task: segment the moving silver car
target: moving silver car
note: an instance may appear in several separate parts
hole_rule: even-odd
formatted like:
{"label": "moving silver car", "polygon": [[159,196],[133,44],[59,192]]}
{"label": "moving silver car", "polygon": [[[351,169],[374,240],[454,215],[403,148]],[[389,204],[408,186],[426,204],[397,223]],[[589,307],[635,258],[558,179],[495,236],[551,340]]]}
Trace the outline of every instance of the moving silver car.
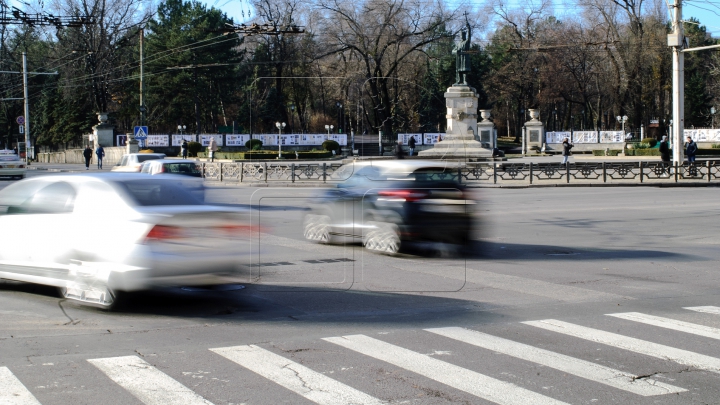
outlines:
{"label": "moving silver car", "polygon": [[221,284],[240,281],[249,281],[250,241],[253,230],[248,210],[206,205],[177,183],[174,176],[151,176],[139,174],[96,173],[92,174],[73,174],[37,177],[15,183],[0,191],[0,253],[0,278],[57,286],[66,298],[109,306],[113,304],[119,292],[142,290],[157,286],[191,286]]}

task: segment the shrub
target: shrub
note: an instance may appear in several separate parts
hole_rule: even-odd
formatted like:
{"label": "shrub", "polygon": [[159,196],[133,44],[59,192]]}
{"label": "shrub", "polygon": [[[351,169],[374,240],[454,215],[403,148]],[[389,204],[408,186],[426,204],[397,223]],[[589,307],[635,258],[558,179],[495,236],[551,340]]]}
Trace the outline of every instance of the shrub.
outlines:
{"label": "shrub", "polygon": [[644,142],[640,142],[642,143],[633,143],[632,145],[632,149],[647,149],[650,147],[648,143]]}
{"label": "shrub", "polygon": [[651,148],[656,146],[658,142],[656,139],[652,138],[644,138],[641,142],[641,143],[646,144]]}
{"label": "shrub", "polygon": [[260,150],[263,144],[261,140],[257,139],[251,139],[245,143],[245,147],[249,150]]}
{"label": "shrub", "polygon": [[333,140],[327,140],[323,142],[321,146],[322,146],[323,150],[330,151],[335,151],[340,152],[340,147],[339,143]]}
{"label": "shrub", "polygon": [[712,144],[711,147],[713,149],[720,149],[720,144]]}
{"label": "shrub", "polygon": [[201,143],[192,141],[188,143],[188,153],[190,157],[196,157],[198,152],[202,149],[202,147]]}

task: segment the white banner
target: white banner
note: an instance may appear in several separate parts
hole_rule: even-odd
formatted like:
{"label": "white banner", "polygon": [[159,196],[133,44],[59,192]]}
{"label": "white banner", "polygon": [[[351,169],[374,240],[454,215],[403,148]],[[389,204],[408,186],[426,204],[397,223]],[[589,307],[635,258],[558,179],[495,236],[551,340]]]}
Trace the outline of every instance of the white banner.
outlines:
{"label": "white banner", "polygon": [[563,143],[564,139],[566,138],[570,139],[572,135],[570,131],[557,131],[553,132],[546,132],[546,141],[544,141],[548,144],[557,143]]}
{"label": "white banner", "polygon": [[573,135],[573,143],[598,143],[598,132],[594,131],[574,131],[572,137]]}
{"label": "white banner", "polygon": [[257,135],[252,135],[253,139],[258,139],[262,142],[263,146],[276,146],[278,145],[277,140],[277,136],[279,135],[263,134],[255,134]]}
{"label": "white banner", "polygon": [[299,139],[300,145],[320,145],[327,139],[327,135],[323,134],[302,134]]}
{"label": "white banner", "polygon": [[343,146],[347,146],[347,134],[330,134],[328,139],[336,141],[339,145]]}
{"label": "white banner", "polygon": [[440,133],[424,133],[423,136],[423,140],[422,144],[425,145],[433,145],[436,143],[440,141],[442,134]]}
{"label": "white banner", "polygon": [[172,146],[181,146],[184,140],[188,141],[186,142],[191,142],[195,141],[195,135],[190,134],[190,135],[185,134],[183,135],[172,135]]}
{"label": "white banner", "polygon": [[408,142],[410,138],[411,137],[415,138],[416,145],[421,145],[423,140],[423,134],[419,133],[398,133],[398,141],[402,142],[403,145],[408,145]]}
{"label": "white banner", "polygon": [[624,142],[624,137],[622,131],[600,131],[600,143],[619,143]]}
{"label": "white banner", "polygon": [[226,146],[245,146],[245,143],[249,141],[250,139],[250,135],[244,134],[240,135],[236,134],[229,134],[227,135],[226,136]]}
{"label": "white banner", "polygon": [[145,141],[145,145],[148,147],[169,147],[169,135],[148,135]]}
{"label": "white banner", "polygon": [[689,136],[696,142],[716,142],[720,141],[720,129],[685,129],[684,132],[683,142],[685,142],[685,138]]}
{"label": "white banner", "polygon": [[219,134],[203,134],[201,135],[200,136],[200,142],[202,146],[208,146],[211,138],[215,138],[218,147],[223,146],[223,135]]}

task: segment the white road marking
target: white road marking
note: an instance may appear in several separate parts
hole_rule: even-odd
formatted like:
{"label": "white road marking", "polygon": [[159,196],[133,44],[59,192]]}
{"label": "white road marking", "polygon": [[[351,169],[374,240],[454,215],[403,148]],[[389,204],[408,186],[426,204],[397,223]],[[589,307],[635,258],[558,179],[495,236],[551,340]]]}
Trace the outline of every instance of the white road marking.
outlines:
{"label": "white road marking", "polygon": [[720,372],[720,359],[639,339],[577,325],[557,320],[549,319],[537,321],[527,321],[522,323],[563,334],[620,348],[641,354],[672,361],[685,365],[715,372]]}
{"label": "white road marking", "polygon": [[385,402],[332,379],[281,356],[254,345],[209,349],[214,352],[304,397],[309,400],[319,404],[336,405],[342,404],[365,405],[381,404]]}
{"label": "white road marking", "polygon": [[635,375],[576,358],[546,350],[476,331],[458,327],[425,329],[430,332],[489,350],[504,354],[552,368],[583,378],[643,396],[652,396],[683,392],[688,390],[649,379],[640,379]]}
{"label": "white road marking", "polygon": [[40,405],[40,403],[14,375],[7,367],[0,367],[0,404],[7,405]]}
{"label": "white road marking", "polygon": [[565,403],[554,399],[497,379],[412,351],[363,335],[353,335],[349,336],[324,338],[327,341],[368,356],[394,365],[487,400],[500,404],[515,404],[519,405],[534,404],[563,404]]}
{"label": "white road marking", "polygon": [[698,306],[696,307],[684,307],[684,309],[703,313],[707,313],[716,315],[720,315],[720,307],[712,306]]}
{"label": "white road marking", "polygon": [[720,339],[720,329],[666,318],[634,312],[626,313],[606,314],[606,315],[628,320],[673,330],[697,335],[714,339]]}
{"label": "white road marking", "polygon": [[187,405],[212,405],[212,403],[206,400],[183,385],[157,369],[137,356],[118,357],[97,359],[88,359],[89,362],[99,369],[120,386],[127,390],[144,403],[150,405],[180,404]]}

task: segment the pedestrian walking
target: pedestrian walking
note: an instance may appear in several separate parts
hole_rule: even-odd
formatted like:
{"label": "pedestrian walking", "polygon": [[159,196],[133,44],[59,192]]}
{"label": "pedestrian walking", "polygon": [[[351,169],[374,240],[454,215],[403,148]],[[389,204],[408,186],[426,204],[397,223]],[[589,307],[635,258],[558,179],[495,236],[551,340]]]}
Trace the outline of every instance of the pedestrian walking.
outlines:
{"label": "pedestrian walking", "polygon": [[686,153],[688,160],[689,163],[693,163],[695,162],[696,154],[698,149],[697,145],[692,139],[689,135],[687,138],[686,149]]}
{"label": "pedestrian walking", "polygon": [[403,159],[405,155],[405,151],[403,149],[402,145],[402,141],[398,141],[394,149],[393,153],[396,157],[398,159]]}
{"label": "pedestrian walking", "polygon": [[217,143],[215,139],[215,137],[211,137],[209,142],[208,149],[211,160],[211,162],[214,162],[215,152],[216,152],[218,148]]}
{"label": "pedestrian walking", "polygon": [[181,147],[181,154],[183,159],[187,159],[188,155],[188,145],[187,140],[183,140]]}
{"label": "pedestrian walking", "polygon": [[571,150],[574,146],[571,142],[570,144],[569,138],[565,137],[564,140],[562,144],[563,148],[563,153],[562,151],[563,156],[562,165],[567,165],[569,157],[571,156]]}
{"label": "pedestrian walking", "polygon": [[104,149],[102,145],[98,144],[98,148],[96,149],[95,153],[97,157],[97,161],[98,169],[102,169],[103,157],[104,159],[105,154]]}
{"label": "pedestrian walking", "polygon": [[413,156],[416,143],[414,136],[411,136],[409,139],[408,143],[409,151],[409,156]]}
{"label": "pedestrian walking", "polygon": [[89,170],[90,161],[92,157],[93,152],[89,145],[87,145],[83,153],[84,158],[85,160],[86,170]]}

